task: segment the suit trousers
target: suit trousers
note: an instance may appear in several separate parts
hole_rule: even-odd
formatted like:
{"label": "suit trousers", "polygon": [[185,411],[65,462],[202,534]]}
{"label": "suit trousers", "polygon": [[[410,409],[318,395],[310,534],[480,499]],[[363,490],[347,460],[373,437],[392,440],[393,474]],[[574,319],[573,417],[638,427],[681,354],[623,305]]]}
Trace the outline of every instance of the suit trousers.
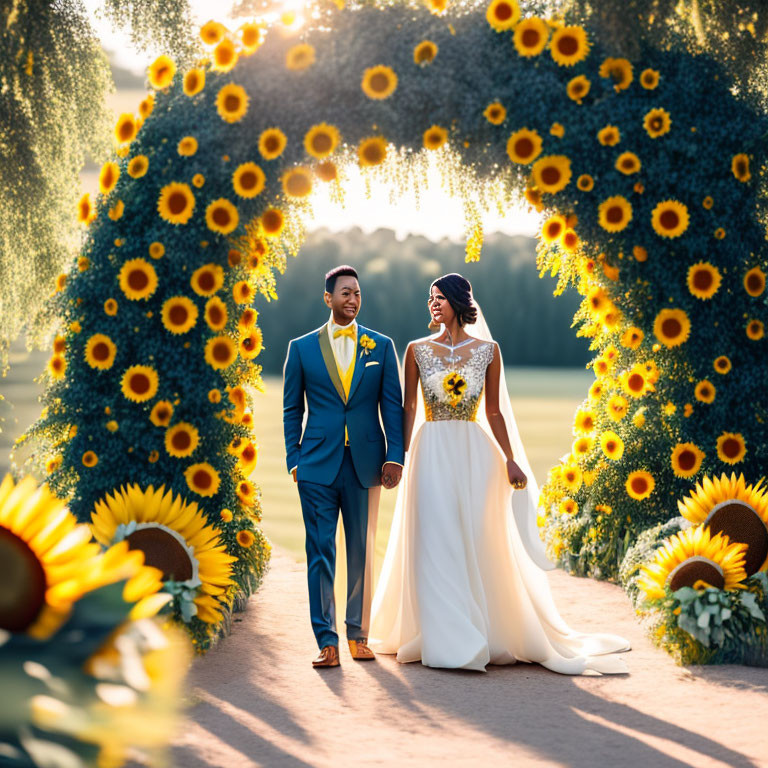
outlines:
{"label": "suit trousers", "polygon": [[381,486],[366,488],[361,485],[354,468],[349,446],[345,446],[342,464],[337,475],[330,486],[299,480],[298,487],[306,533],[306,549],[310,612],[312,625],[319,649],[328,645],[338,646],[338,635],[336,629],[334,587],[336,548],[335,540],[340,510],[344,526],[347,560],[346,634],[349,640],[367,639],[372,594],[374,545]]}

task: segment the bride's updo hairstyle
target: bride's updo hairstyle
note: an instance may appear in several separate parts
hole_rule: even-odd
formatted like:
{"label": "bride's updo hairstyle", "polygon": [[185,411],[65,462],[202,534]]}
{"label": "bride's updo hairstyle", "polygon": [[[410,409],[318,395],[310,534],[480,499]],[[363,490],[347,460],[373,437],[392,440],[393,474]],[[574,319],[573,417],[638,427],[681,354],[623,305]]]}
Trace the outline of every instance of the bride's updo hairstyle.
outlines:
{"label": "bride's updo hairstyle", "polygon": [[470,282],[458,273],[449,273],[435,280],[430,287],[430,292],[436,286],[441,291],[456,314],[460,326],[476,323],[477,317],[477,310],[472,301],[472,288]]}

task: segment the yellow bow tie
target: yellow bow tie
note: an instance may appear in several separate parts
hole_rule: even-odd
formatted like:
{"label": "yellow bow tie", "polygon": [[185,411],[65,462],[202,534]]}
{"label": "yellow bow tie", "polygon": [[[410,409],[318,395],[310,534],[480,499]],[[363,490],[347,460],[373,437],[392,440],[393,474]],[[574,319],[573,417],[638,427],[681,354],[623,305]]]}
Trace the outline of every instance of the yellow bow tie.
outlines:
{"label": "yellow bow tie", "polygon": [[343,336],[347,336],[354,340],[356,337],[356,331],[354,326],[350,325],[345,327],[339,328],[334,332],[334,339]]}

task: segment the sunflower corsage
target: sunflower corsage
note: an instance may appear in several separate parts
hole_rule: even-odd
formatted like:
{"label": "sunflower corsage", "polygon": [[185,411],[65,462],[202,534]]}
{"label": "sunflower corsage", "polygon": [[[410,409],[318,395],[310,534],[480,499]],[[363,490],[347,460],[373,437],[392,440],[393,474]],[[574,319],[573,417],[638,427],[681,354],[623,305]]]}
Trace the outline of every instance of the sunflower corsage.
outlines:
{"label": "sunflower corsage", "polygon": [[365,354],[366,356],[370,354],[370,351],[376,347],[376,342],[372,339],[366,334],[363,334],[360,338],[359,342],[362,349],[360,355],[361,358]]}
{"label": "sunflower corsage", "polygon": [[450,372],[443,378],[443,387],[448,396],[448,401],[451,406],[455,408],[461,401],[465,392],[467,384],[466,380],[458,372]]}

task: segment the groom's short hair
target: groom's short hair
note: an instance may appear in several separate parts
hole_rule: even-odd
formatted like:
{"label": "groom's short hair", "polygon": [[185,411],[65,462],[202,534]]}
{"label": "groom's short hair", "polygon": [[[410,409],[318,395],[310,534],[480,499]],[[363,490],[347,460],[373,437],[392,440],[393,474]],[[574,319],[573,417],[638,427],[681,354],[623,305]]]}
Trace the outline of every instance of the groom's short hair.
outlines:
{"label": "groom's short hair", "polygon": [[325,291],[329,293],[333,293],[337,278],[344,276],[350,276],[359,279],[357,271],[352,267],[348,265],[340,265],[329,271],[325,276]]}

